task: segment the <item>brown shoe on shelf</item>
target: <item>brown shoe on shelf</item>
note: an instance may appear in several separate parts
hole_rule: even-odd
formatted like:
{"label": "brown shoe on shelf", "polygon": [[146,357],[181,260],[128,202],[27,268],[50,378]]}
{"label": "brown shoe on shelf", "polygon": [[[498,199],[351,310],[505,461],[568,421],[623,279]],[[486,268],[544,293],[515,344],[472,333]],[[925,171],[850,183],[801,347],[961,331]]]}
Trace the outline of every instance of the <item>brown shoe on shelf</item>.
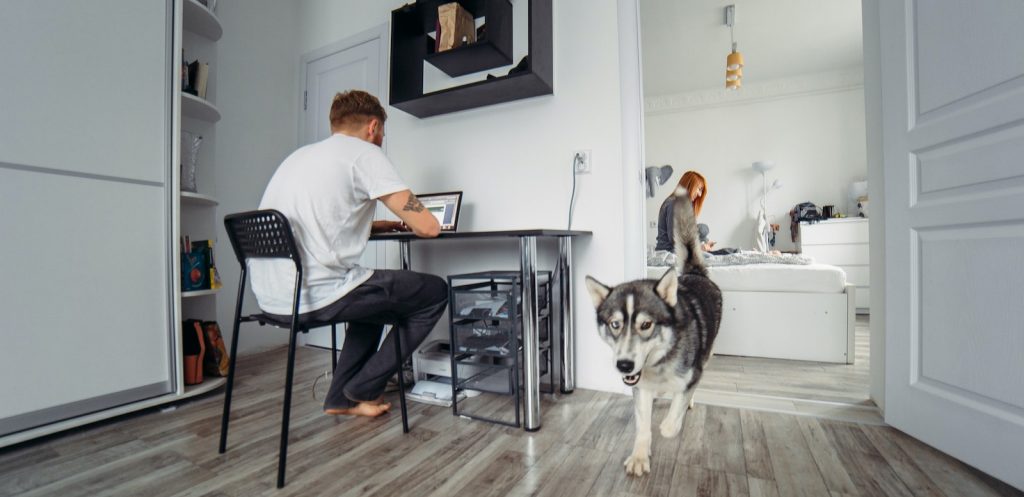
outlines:
{"label": "brown shoe on shelf", "polygon": [[219,325],[216,321],[204,321],[202,325],[206,348],[203,366],[205,375],[210,376],[217,376],[224,377],[228,376],[229,370],[229,358]]}

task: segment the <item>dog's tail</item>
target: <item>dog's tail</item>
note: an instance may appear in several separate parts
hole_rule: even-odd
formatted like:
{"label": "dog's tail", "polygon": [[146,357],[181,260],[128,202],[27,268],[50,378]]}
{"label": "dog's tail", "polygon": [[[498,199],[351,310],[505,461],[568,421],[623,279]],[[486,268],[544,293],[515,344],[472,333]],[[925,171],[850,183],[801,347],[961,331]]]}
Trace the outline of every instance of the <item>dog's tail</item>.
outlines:
{"label": "dog's tail", "polygon": [[704,257],[699,242],[699,237],[695,215],[689,193],[684,187],[680,186],[674,191],[673,221],[673,229],[674,243],[677,262],[676,272],[680,275],[691,273],[707,276],[707,271],[704,262]]}

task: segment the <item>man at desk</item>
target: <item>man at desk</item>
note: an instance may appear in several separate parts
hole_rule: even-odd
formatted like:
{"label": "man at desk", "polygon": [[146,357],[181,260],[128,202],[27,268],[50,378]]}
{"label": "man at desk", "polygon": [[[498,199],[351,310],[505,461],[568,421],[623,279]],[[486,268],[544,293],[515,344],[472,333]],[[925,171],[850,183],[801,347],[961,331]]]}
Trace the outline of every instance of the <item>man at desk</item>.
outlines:
{"label": "man at desk", "polygon": [[[342,350],[324,406],[324,413],[338,415],[378,416],[388,411],[391,405],[380,400],[389,379],[400,367],[395,358],[392,333],[377,351],[384,324],[394,324],[393,332],[401,333],[402,352],[406,360],[432,330],[447,305],[447,285],[441,277],[409,271],[371,270],[357,265],[372,232],[410,230],[420,237],[437,237],[441,226],[404,183],[381,149],[386,113],[376,97],[363,91],[353,90],[335,95],[330,111],[332,135],[325,140],[302,147],[287,157],[273,174],[258,208],[279,210],[290,221],[302,260],[304,276],[299,312],[319,320],[347,321],[348,327]],[[290,315],[295,272],[291,261],[256,259],[249,261],[252,287],[262,311],[277,315]],[[377,200],[394,212],[402,221],[372,221]]]}

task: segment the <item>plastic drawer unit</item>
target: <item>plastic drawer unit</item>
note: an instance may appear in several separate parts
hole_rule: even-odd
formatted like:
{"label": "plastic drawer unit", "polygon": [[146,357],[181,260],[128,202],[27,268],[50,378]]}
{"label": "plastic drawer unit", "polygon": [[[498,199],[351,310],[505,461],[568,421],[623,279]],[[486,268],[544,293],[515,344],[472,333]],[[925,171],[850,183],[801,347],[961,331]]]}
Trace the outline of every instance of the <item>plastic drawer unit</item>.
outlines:
{"label": "plastic drawer unit", "polygon": [[[519,271],[488,271],[448,276],[449,289],[450,351],[453,398],[466,397],[451,404],[455,415],[516,427],[521,427],[522,400],[521,396],[523,353],[522,326],[521,277]],[[544,378],[553,368],[553,357],[551,345],[552,329],[552,292],[551,271],[538,272],[539,376]],[[549,393],[553,393],[553,383],[549,378]]]}

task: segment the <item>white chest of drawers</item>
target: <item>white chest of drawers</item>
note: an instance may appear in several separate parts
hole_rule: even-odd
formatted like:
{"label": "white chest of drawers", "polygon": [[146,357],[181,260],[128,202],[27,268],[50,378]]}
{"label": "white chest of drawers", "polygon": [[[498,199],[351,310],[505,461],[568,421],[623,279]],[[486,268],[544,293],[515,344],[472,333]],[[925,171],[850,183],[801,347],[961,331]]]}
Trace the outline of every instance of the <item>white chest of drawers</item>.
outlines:
{"label": "white chest of drawers", "polygon": [[813,258],[818,263],[834,265],[843,269],[847,276],[848,283],[856,286],[856,305],[858,313],[868,313],[870,304],[869,257],[869,226],[867,218],[844,218],[842,219],[831,219],[812,224],[808,223],[800,223],[799,243],[803,254]]}

